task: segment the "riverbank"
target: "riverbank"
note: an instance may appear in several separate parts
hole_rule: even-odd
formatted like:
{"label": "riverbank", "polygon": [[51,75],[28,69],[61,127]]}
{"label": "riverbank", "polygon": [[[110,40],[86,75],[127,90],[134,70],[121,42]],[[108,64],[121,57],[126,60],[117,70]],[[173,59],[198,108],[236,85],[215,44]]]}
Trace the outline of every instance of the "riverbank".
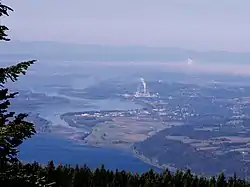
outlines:
{"label": "riverbank", "polygon": [[70,140],[65,137],[59,135],[48,133],[40,133],[42,134],[37,134],[30,139],[26,140],[19,148],[20,151],[19,156],[20,160],[27,162],[33,162],[35,161],[45,165],[51,160],[53,160],[55,164],[69,164],[73,166],[77,164],[82,165],[87,164],[91,168],[95,168],[100,167],[103,163],[105,166],[105,168],[112,170],[125,170],[133,172],[141,173],[147,171],[151,168],[157,169],[135,157],[132,154],[125,150],[119,149],[104,148],[104,147],[99,148],[80,144],[72,140]]}
{"label": "riverbank", "polygon": [[160,169],[160,170],[164,170],[168,169],[169,171],[173,172],[177,170],[178,169],[174,167],[166,164],[161,164],[157,162],[158,161],[147,157],[143,155],[138,153],[134,148],[132,151],[132,154],[137,158],[144,162]]}

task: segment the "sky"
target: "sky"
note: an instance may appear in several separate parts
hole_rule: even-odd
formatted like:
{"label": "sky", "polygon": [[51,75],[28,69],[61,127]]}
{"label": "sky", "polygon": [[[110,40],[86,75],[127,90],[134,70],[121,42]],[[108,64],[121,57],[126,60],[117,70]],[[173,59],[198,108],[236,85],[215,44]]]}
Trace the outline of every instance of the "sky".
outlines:
{"label": "sky", "polygon": [[245,51],[250,52],[250,26],[249,22],[250,14],[250,0],[71,0],[2,0],[2,2],[8,4],[15,10],[10,17],[3,19],[4,23],[11,29],[10,34],[12,40],[37,41],[55,41],[86,44],[117,45],[121,46],[132,45],[137,45],[163,47],[176,47],[200,50],[212,50]]}

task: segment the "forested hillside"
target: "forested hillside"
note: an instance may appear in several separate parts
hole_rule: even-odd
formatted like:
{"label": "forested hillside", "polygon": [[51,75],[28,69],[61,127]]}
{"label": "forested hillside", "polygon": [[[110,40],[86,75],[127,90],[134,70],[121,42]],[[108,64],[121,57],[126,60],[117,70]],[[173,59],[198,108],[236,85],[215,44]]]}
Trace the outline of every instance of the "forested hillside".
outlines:
{"label": "forested hillside", "polygon": [[222,174],[217,177],[213,177],[209,179],[192,175],[190,170],[185,172],[179,171],[173,174],[167,170],[162,173],[156,173],[152,170],[139,175],[139,174],[132,173],[124,171],[116,171],[106,170],[103,166],[94,170],[92,170],[86,166],[80,167],[71,167],[68,165],[63,166],[61,165],[55,167],[52,161],[46,166],[42,166],[37,163],[27,164],[16,163],[10,166],[7,173],[1,173],[0,184],[2,186],[40,186],[70,187],[141,187],[163,187],[168,186],[203,187],[217,187],[250,186],[250,183],[237,178],[236,176],[226,179],[224,175]]}

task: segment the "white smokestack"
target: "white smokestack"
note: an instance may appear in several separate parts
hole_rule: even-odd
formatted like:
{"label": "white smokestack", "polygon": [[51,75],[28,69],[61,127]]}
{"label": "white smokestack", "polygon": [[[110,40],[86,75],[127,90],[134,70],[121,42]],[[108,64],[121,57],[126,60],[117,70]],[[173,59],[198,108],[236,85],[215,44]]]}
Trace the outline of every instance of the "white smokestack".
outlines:
{"label": "white smokestack", "polygon": [[143,78],[140,78],[143,86],[143,93],[146,94],[146,88],[147,90],[146,84]]}

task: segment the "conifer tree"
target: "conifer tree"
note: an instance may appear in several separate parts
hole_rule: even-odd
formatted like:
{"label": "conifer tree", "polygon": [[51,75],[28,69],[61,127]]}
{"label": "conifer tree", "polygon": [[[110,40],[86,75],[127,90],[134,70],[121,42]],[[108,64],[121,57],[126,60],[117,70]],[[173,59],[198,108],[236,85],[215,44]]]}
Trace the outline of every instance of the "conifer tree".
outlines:
{"label": "conifer tree", "polygon": [[[17,158],[18,148],[26,138],[30,138],[35,132],[34,124],[26,121],[27,114],[22,113],[20,114],[16,114],[13,112],[9,112],[8,108],[10,104],[10,100],[15,97],[19,93],[15,92],[15,93],[9,91],[5,86],[7,81],[11,81],[15,82],[21,74],[25,74],[25,73],[29,66],[33,64],[36,60],[30,60],[32,61],[27,61],[15,64],[8,67],[0,67],[0,169],[3,169],[7,163],[12,163],[18,160]],[[8,28],[4,25],[0,25],[0,42],[6,41],[4,42],[10,41],[7,34]],[[9,16],[9,12],[13,11],[11,8],[3,4],[0,0],[0,20],[4,16]]]}

